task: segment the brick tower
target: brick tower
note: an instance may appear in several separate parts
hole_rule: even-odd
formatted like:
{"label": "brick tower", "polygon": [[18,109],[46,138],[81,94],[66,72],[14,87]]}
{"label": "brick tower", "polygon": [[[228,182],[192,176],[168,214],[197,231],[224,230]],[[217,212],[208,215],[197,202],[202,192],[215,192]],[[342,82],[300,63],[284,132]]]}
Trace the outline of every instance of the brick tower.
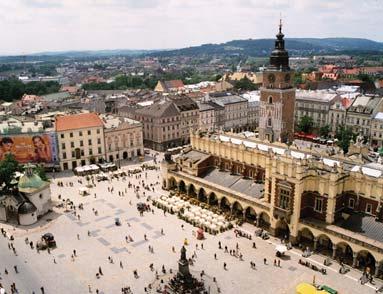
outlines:
{"label": "brick tower", "polygon": [[275,47],[270,56],[270,65],[263,73],[263,84],[260,91],[260,109],[259,132],[259,137],[262,141],[266,139],[271,142],[275,141],[288,142],[293,141],[294,131],[295,89],[292,84],[293,76],[293,72],[289,66],[289,57],[288,53],[285,49],[284,36],[282,32],[282,22],[280,22],[279,28],[279,32],[276,36]]}

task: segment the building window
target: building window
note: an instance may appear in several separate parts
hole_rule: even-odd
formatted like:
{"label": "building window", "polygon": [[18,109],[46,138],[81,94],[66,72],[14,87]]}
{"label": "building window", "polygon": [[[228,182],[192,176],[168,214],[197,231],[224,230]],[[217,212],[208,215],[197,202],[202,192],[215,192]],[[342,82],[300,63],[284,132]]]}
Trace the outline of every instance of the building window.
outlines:
{"label": "building window", "polygon": [[94,154],[93,153],[92,149],[89,149],[89,154],[90,156]]}
{"label": "building window", "polygon": [[100,147],[98,147],[98,153],[101,154],[102,152],[102,148]]}
{"label": "building window", "polygon": [[272,127],[272,119],[270,118],[268,118],[267,122],[267,126],[270,127]]}
{"label": "building window", "polygon": [[83,135],[82,131],[79,131],[79,136],[83,136]]}
{"label": "building window", "polygon": [[286,210],[289,209],[290,193],[290,191],[285,189],[280,189],[280,200],[279,207]]}
{"label": "building window", "polygon": [[92,140],[90,139],[88,139],[88,145],[92,145]]}
{"label": "building window", "polygon": [[71,139],[73,137],[73,133],[71,131],[70,135]]}
{"label": "building window", "polygon": [[350,198],[348,203],[348,207],[354,209],[355,205],[355,200],[356,199]]}
{"label": "building window", "polygon": [[61,134],[61,138],[64,138],[64,134]]}
{"label": "building window", "polygon": [[66,152],[63,152],[62,155],[63,159],[64,159],[68,158],[66,156]]}
{"label": "building window", "polygon": [[75,151],[70,152],[73,154],[71,154],[73,159],[74,157],[75,159]]}
{"label": "building window", "polygon": [[101,139],[99,137],[97,140],[97,144],[101,144]]}
{"label": "building window", "polygon": [[65,150],[65,143],[62,143],[62,149]]}
{"label": "building window", "polygon": [[91,130],[88,130],[87,133],[89,135],[91,135]]}
{"label": "building window", "polygon": [[83,140],[80,140],[80,147],[83,147]]}
{"label": "building window", "polygon": [[100,129],[97,129],[97,134],[100,134]]}
{"label": "building window", "polygon": [[367,205],[366,203],[366,213],[371,214],[372,214],[372,204],[368,203]]}
{"label": "building window", "polygon": [[318,197],[315,200],[315,204],[314,211],[319,212],[321,213],[323,209],[323,199]]}
{"label": "building window", "polygon": [[268,99],[268,103],[271,104],[272,104],[272,96],[269,96]]}

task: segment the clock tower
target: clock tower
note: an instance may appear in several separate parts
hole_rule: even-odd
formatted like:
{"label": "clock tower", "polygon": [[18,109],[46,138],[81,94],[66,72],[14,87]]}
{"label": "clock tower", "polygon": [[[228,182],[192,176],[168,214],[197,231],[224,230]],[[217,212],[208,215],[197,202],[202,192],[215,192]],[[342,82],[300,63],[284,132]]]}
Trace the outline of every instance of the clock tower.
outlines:
{"label": "clock tower", "polygon": [[293,72],[289,66],[289,57],[288,53],[285,49],[284,36],[282,32],[282,22],[280,22],[279,28],[279,32],[276,36],[275,47],[270,56],[270,65],[263,73],[263,84],[260,90],[259,131],[259,138],[262,140],[288,142],[292,142],[294,134],[294,121],[295,99],[295,89],[292,84],[293,76]]}

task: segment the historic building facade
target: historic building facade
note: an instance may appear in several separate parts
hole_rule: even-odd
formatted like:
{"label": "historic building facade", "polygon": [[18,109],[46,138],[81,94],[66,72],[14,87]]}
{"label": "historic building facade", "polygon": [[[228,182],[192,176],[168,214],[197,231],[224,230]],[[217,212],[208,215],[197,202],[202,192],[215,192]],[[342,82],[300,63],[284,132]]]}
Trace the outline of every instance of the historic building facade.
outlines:
{"label": "historic building facade", "polygon": [[191,148],[185,149],[182,155],[174,162],[169,159],[163,163],[163,186],[167,189],[175,189],[182,193],[189,195],[258,226],[268,230],[274,235],[289,239],[293,243],[341,261],[351,266],[364,270],[368,267],[375,276],[383,277],[383,197],[383,166],[376,164],[364,164],[345,157],[340,153],[335,157],[319,156],[308,149],[303,150],[280,143],[269,144],[259,140],[232,134],[205,134],[197,132],[191,136]]}
{"label": "historic building facade", "polygon": [[261,140],[267,140],[270,142],[277,141],[288,142],[293,140],[294,132],[295,91],[295,89],[292,84],[293,76],[293,72],[289,66],[289,57],[288,53],[285,49],[284,38],[282,31],[282,23],[279,27],[279,32],[276,36],[275,47],[270,56],[270,65],[263,73],[263,83],[261,88],[260,103],[259,136]]}

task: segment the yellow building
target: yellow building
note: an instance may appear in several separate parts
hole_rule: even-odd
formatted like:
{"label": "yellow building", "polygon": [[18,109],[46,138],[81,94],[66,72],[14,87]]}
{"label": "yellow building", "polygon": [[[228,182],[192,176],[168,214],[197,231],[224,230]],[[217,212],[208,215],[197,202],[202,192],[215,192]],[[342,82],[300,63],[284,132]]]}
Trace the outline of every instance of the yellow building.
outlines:
{"label": "yellow building", "polygon": [[191,148],[184,150],[174,163],[167,155],[163,165],[163,187],[167,189],[175,189],[221,210],[269,231],[273,235],[288,239],[294,244],[304,248],[308,247],[312,250],[341,261],[346,264],[363,270],[367,269],[376,276],[383,277],[383,196],[383,166],[379,164],[365,164],[357,159],[344,157],[342,153],[330,158],[324,154],[318,154],[313,151],[278,143],[271,144],[265,141],[230,133],[220,133],[210,134],[195,132],[191,137]]}
{"label": "yellow building", "polygon": [[72,115],[58,116],[56,118],[55,127],[57,135],[59,154],[60,166],[62,170],[74,169],[79,166],[100,162],[105,159],[104,125],[103,122],[96,113],[81,113]]}

